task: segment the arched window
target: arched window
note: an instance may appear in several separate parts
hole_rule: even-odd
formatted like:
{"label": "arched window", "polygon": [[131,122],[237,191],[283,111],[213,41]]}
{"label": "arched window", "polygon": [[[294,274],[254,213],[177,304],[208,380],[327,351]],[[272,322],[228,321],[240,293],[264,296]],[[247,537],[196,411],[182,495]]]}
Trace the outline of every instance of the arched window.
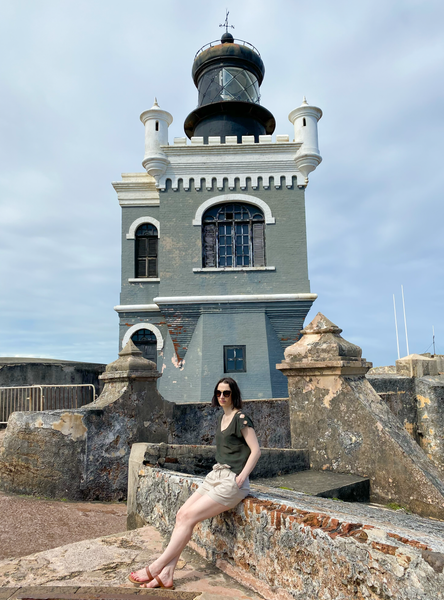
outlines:
{"label": "arched window", "polygon": [[132,335],[131,339],[137,347],[143,353],[143,357],[147,359],[157,363],[157,339],[154,333],[147,329],[140,329]]}
{"label": "arched window", "polygon": [[252,205],[237,203],[230,203],[211,207],[203,214],[203,237],[202,241],[203,253],[203,267],[237,268],[248,267],[260,267],[265,265],[264,215],[258,207]]}
{"label": "arched window", "polygon": [[135,238],[135,278],[158,278],[158,230],[152,223],[144,223],[137,228]]}

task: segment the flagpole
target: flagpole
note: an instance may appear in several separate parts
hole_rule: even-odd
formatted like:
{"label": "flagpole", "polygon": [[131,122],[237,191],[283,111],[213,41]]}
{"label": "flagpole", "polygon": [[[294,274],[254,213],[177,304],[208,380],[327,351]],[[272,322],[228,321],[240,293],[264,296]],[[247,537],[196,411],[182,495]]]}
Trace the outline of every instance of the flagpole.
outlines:
{"label": "flagpole", "polygon": [[395,295],[393,294],[394,313],[395,323],[396,337],[397,347],[398,359],[400,359],[399,341],[398,328],[397,323],[396,306],[395,299]]}
{"label": "flagpole", "polygon": [[405,307],[404,294],[403,285],[401,285],[402,296],[403,308],[404,317],[405,329],[406,338],[407,354],[408,355],[410,354],[409,349],[408,337],[407,328],[406,314]]}

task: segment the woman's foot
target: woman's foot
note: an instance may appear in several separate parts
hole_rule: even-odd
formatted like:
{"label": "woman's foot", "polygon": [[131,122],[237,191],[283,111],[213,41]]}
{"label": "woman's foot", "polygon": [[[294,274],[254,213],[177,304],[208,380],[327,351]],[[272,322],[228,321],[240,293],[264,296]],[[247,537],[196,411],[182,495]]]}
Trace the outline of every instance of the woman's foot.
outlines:
{"label": "woman's foot", "polygon": [[144,584],[151,582],[156,575],[160,572],[159,569],[155,570],[155,562],[153,564],[131,573],[129,576],[129,580],[133,583],[137,585]]}
{"label": "woman's foot", "polygon": [[149,582],[142,584],[141,587],[147,588],[151,588],[162,587],[172,589],[174,586],[173,581],[173,577],[174,569],[169,567],[165,567],[158,575],[154,575],[151,570],[154,578]]}

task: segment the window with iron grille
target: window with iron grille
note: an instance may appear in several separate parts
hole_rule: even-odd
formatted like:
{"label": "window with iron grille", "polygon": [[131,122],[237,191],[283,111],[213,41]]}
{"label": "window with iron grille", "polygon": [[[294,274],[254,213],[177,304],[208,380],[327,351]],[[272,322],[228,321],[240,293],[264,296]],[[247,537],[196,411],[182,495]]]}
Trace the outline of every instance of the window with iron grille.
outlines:
{"label": "window with iron grille", "polygon": [[224,346],[224,372],[227,373],[242,372],[246,372],[246,345],[241,345],[239,346]]}
{"label": "window with iron grille", "polygon": [[157,339],[155,335],[151,330],[145,329],[140,329],[131,336],[131,339],[140,351],[141,350],[144,358],[157,362]]}
{"label": "window with iron grille", "polygon": [[202,240],[203,256],[203,267],[236,268],[265,266],[265,227],[264,216],[261,210],[255,206],[238,203],[233,203],[213,206],[203,214]]}
{"label": "window with iron grille", "polygon": [[140,225],[135,234],[135,278],[158,278],[158,232],[156,227],[150,223]]}

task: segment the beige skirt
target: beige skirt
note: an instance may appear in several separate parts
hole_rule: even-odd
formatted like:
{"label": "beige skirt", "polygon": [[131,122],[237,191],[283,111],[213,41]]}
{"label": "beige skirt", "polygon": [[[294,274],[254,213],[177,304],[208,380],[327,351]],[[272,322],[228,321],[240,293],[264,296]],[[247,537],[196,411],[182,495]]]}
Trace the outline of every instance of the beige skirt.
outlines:
{"label": "beige skirt", "polygon": [[249,481],[248,477],[239,489],[236,480],[236,475],[231,469],[229,465],[216,463],[213,467],[213,470],[207,475],[204,481],[197,490],[199,494],[208,496],[215,501],[229,508],[233,508],[242,500],[247,496],[250,490]]}

